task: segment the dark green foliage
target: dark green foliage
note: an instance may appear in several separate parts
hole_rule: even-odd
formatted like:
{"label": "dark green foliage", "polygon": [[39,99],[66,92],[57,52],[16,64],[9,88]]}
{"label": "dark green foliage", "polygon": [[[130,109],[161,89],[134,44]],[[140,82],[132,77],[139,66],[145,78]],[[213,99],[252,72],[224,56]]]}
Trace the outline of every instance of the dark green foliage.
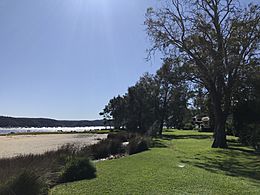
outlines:
{"label": "dark green foliage", "polygon": [[247,85],[240,88],[235,97],[237,103],[234,107],[234,118],[235,134],[239,137],[240,141],[244,144],[253,146],[256,150],[260,150],[260,113],[260,68],[255,70],[255,74],[250,75],[246,80],[244,84]]}
{"label": "dark green foliage", "polygon": [[69,182],[81,180],[86,179],[90,179],[95,177],[96,175],[96,169],[93,164],[89,159],[85,157],[86,158],[76,158],[68,161],[60,177],[60,182]]}
{"label": "dark green foliage", "polygon": [[149,138],[140,136],[135,136],[137,137],[132,138],[129,140],[128,149],[128,153],[129,155],[138,153],[149,149],[150,143],[150,142]]}
{"label": "dark green foliage", "polygon": [[47,187],[40,179],[38,175],[37,175],[32,171],[23,171],[22,173],[5,184],[1,186],[0,193],[2,195],[32,195],[47,194]]}
{"label": "dark green foliage", "polygon": [[164,58],[168,58],[173,59],[177,58],[182,61],[179,65],[182,69],[186,79],[192,88],[194,83],[201,85],[208,92],[214,117],[214,141],[212,145],[213,148],[227,148],[225,125],[227,118],[231,110],[231,106],[235,103],[233,98],[237,90],[242,84],[247,76],[254,72],[259,64],[260,22],[260,6],[257,4],[250,4],[246,7],[242,7],[239,1],[211,1],[207,0],[191,1],[183,1],[174,0],[170,1],[162,1],[162,7],[155,9],[151,8],[147,9],[146,18],[145,22],[147,33],[152,43],[149,54],[154,54],[155,51],[162,52]]}
{"label": "dark green foliage", "polygon": [[125,151],[122,144],[122,141],[118,139],[112,139],[114,140],[110,140],[109,145],[110,150],[110,154],[113,155],[124,153]]}
{"label": "dark green foliage", "polygon": [[125,131],[120,131],[118,132],[112,132],[108,134],[107,138],[110,139],[117,139],[123,142],[127,142],[129,138],[129,133]]}
{"label": "dark green foliage", "polygon": [[186,123],[183,128],[185,130],[193,130],[194,129],[194,125],[191,123]]}
{"label": "dark green foliage", "polygon": [[158,120],[157,115],[158,108],[159,102],[158,97],[159,91],[159,87],[153,75],[148,74],[144,74],[139,80],[136,84],[128,89],[127,97],[128,99],[128,106],[127,104],[128,116],[126,126],[129,131],[138,132],[143,134],[147,132],[156,120]]}
{"label": "dark green foliage", "polygon": [[174,127],[182,127],[183,121],[187,111],[187,85],[181,81],[179,74],[173,64],[179,62],[165,60],[164,65],[157,73],[156,75],[144,74],[134,86],[129,87],[127,93],[123,96],[115,97],[109,101],[108,105],[106,105],[102,113],[99,113],[108,121],[114,121],[114,126],[117,128],[123,128],[130,132],[145,134],[149,133],[150,135],[162,134],[163,125],[168,125]]}
{"label": "dark green foliage", "polygon": [[161,68],[157,72],[155,76],[159,86],[159,93],[158,98],[159,102],[158,111],[158,121],[160,121],[160,127],[159,134],[162,135],[163,126],[165,125],[169,127],[173,127],[175,128],[182,129],[183,127],[184,120],[188,110],[187,108],[188,94],[188,87],[186,82],[184,78],[184,74],[180,70],[179,64],[180,62],[178,58],[174,60],[169,58],[166,58]]}
{"label": "dark green foliage", "polygon": [[241,132],[240,137],[241,141],[247,144],[252,146],[258,152],[260,152],[260,124],[251,123],[253,124],[248,124],[245,126],[245,130]]}
{"label": "dark green foliage", "polygon": [[89,146],[86,148],[89,152],[89,153],[93,159],[100,159],[109,157],[111,155],[120,154],[125,152],[123,147],[122,145],[122,141],[119,139],[105,139],[103,140],[102,140],[96,144]]}
{"label": "dark green foliage", "polygon": [[110,156],[110,149],[109,147],[110,141],[107,139],[103,140],[102,140],[96,144],[95,144],[91,146],[90,147],[90,151],[91,155],[93,158],[94,159],[98,159],[105,158],[109,156]]}
{"label": "dark green foliage", "polygon": [[108,124],[109,124],[111,120],[115,129],[120,129],[120,128],[125,126],[126,114],[126,100],[125,96],[121,97],[122,96],[119,96],[115,97],[109,101],[108,105],[106,105],[102,112],[99,114],[103,116],[105,122]]}

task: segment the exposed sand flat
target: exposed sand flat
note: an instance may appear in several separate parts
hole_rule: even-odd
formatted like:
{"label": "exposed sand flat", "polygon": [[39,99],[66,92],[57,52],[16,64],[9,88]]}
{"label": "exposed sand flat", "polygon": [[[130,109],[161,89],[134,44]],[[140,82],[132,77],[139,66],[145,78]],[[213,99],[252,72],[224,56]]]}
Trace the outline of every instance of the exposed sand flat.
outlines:
{"label": "exposed sand flat", "polygon": [[28,135],[0,136],[0,158],[7,157],[12,157],[23,154],[40,154],[51,150],[55,150],[59,147],[68,143],[72,144],[81,145],[90,145],[96,143],[99,139],[103,139],[108,136],[105,134],[49,134],[45,135]]}

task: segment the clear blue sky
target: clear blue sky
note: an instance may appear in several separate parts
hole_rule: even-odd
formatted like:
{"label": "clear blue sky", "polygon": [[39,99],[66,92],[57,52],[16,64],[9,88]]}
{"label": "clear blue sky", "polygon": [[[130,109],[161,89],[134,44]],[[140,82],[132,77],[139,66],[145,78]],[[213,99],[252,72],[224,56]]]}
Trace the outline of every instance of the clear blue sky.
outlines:
{"label": "clear blue sky", "polygon": [[95,119],[100,117],[98,114],[112,97],[118,94],[124,94],[129,86],[133,85],[144,72],[154,73],[161,65],[159,58],[147,63],[145,59],[146,55],[145,51],[150,45],[145,32],[144,17],[147,8],[159,6],[160,2],[156,0],[0,0],[0,104],[0,115],[34,117],[47,117],[59,119]]}
{"label": "clear blue sky", "polygon": [[153,73],[160,65],[160,60],[146,62],[146,49],[150,46],[145,32],[144,17],[147,7],[156,6],[156,0],[0,0],[0,106],[0,115],[35,117],[47,117],[59,119],[93,119],[100,118],[99,113],[111,98],[116,95],[125,93],[128,87],[134,84],[143,73],[147,71]]}

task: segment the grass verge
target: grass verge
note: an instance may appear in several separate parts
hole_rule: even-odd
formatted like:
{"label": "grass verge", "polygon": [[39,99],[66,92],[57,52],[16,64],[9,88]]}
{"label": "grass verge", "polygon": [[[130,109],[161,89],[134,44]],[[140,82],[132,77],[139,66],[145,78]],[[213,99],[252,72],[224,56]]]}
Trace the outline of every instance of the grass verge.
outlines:
{"label": "grass verge", "polygon": [[101,161],[96,164],[97,170],[97,178],[90,180],[85,180],[56,186],[49,193],[53,195],[60,194],[64,195],[69,194],[143,194],[260,194],[260,157],[253,153],[253,149],[241,146],[234,137],[228,137],[230,149],[211,149],[212,137],[212,133],[201,133],[193,131],[168,131],[164,133],[163,139],[155,139],[155,147],[148,151],[123,158],[109,161]]}

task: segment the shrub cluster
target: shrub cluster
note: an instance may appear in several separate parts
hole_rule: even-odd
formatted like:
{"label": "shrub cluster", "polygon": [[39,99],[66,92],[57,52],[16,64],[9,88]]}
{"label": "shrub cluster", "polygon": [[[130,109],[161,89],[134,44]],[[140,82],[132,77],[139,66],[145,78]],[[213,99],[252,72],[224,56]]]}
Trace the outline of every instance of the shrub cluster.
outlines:
{"label": "shrub cluster", "polygon": [[129,140],[128,149],[128,153],[129,155],[138,153],[149,149],[150,143],[150,139],[146,137],[138,136],[136,136],[134,137]]}
{"label": "shrub cluster", "polygon": [[255,124],[254,123],[250,124],[244,125],[244,130],[241,130],[239,133],[239,138],[240,142],[246,145],[249,145],[253,147],[256,151],[256,152],[260,152],[260,124]]}
{"label": "shrub cluster", "polygon": [[100,159],[110,157],[108,156],[113,155],[125,153],[125,150],[122,143],[123,143],[122,139],[118,139],[114,137],[112,139],[111,137],[103,140],[102,140],[96,144],[89,146],[86,148],[89,152],[90,156],[94,159]]}
{"label": "shrub cluster", "polygon": [[[113,133],[115,132],[109,134],[107,139],[102,140],[96,144],[80,148],[76,147],[73,145],[67,145],[63,146],[57,150],[38,155],[29,155],[19,156],[12,158],[0,159],[0,194],[10,195],[11,194],[24,194],[28,195],[33,194],[47,194],[48,188],[53,186],[61,182],[69,182],[84,179],[89,179],[95,177],[96,169],[89,159],[100,159],[109,157],[113,155],[123,154],[127,153],[131,155],[148,149],[150,142],[148,138],[135,134],[129,134],[126,132]],[[127,146],[123,146],[123,142],[130,142]]]}
{"label": "shrub cluster", "polygon": [[31,195],[46,194],[48,193],[48,189],[46,185],[40,179],[38,175],[31,171],[23,171],[22,173],[17,176],[11,179],[6,183],[1,185],[0,188],[0,194],[3,195],[13,195],[15,194],[20,195],[18,194]]}
{"label": "shrub cluster", "polygon": [[120,131],[118,132],[112,132],[108,134],[107,138],[110,139],[115,140],[119,140],[123,142],[127,142],[129,140],[130,134],[128,132],[124,131]]}
{"label": "shrub cluster", "polygon": [[63,183],[68,182],[76,181],[86,179],[90,179],[96,177],[96,169],[93,163],[86,157],[82,157],[78,158],[75,158],[70,160],[66,163],[65,167],[62,171],[59,181]]}
{"label": "shrub cluster", "polygon": [[6,195],[11,194],[35,194],[47,194],[47,190],[48,188],[57,184],[59,178],[59,174],[62,168],[66,164],[66,159],[70,156],[76,156],[78,152],[78,148],[73,145],[65,145],[55,151],[50,151],[43,154],[37,155],[23,155],[11,158],[0,159],[0,194]]}

